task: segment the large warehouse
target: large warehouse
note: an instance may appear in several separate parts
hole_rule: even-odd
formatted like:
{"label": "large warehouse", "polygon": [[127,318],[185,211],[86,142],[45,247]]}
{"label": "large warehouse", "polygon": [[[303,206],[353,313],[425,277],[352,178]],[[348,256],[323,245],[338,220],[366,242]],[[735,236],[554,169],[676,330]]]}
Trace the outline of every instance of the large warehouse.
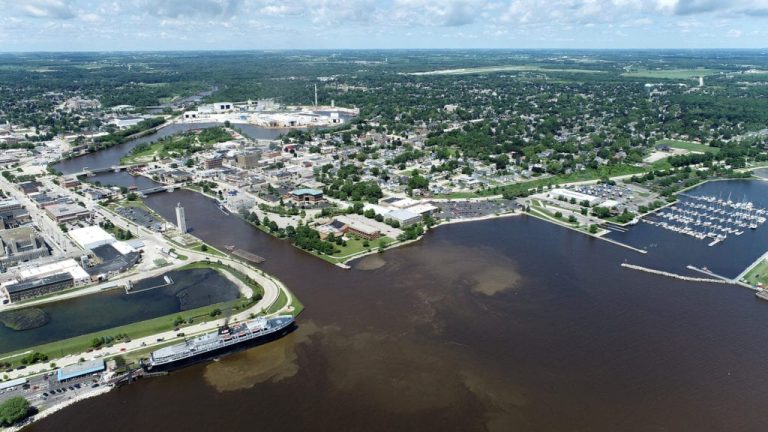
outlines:
{"label": "large warehouse", "polygon": [[7,298],[11,301],[15,302],[44,295],[59,291],[74,286],[74,281],[72,275],[68,273],[60,273],[49,276],[10,284],[3,286]]}
{"label": "large warehouse", "polygon": [[555,188],[557,189],[552,189],[549,193],[550,196],[567,200],[574,199],[577,203],[588,202],[590,206],[593,206],[600,202],[601,198],[594,196],[567,189],[559,188]]}
{"label": "large warehouse", "polygon": [[116,239],[110,234],[100,227],[96,225],[70,230],[69,233],[72,239],[85,249],[90,250],[103,245],[116,243]]}

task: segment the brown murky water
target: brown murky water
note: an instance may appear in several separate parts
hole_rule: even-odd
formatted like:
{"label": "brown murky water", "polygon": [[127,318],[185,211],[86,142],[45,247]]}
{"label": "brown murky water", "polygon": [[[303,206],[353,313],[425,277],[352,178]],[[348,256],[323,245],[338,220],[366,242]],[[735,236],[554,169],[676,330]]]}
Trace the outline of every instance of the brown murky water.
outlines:
{"label": "brown murky water", "polygon": [[619,263],[638,254],[524,217],[442,227],[430,232],[422,242],[360,260],[351,271],[331,266],[250,228],[235,217],[224,217],[211,202],[188,192],[150,197],[149,204],[168,217],[179,200],[186,208],[192,232],[217,246],[235,244],[268,258],[263,268],[284,280],[307,306],[296,331],[279,341],[119,389],[105,396],[85,401],[30,427],[29,431],[246,430],[295,430],[388,431],[392,430],[521,431],[751,431],[768,430],[763,401],[768,393],[768,331],[768,303],[760,302],[749,291],[729,286],[685,283],[621,269]]}

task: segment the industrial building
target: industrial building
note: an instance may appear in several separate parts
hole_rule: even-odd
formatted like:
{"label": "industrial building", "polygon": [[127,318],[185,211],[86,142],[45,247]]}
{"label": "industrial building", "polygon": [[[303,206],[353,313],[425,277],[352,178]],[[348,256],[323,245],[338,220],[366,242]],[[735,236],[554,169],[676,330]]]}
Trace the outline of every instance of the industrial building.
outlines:
{"label": "industrial building", "polygon": [[17,302],[23,300],[41,296],[66,289],[74,286],[74,281],[72,275],[68,273],[60,273],[53,275],[44,277],[6,285],[2,288],[5,292],[8,299],[13,302]]}
{"label": "industrial building", "polygon": [[589,203],[589,206],[593,206],[600,202],[600,198],[595,196],[586,194],[579,192],[561,188],[557,188],[550,191],[549,195],[557,199],[564,199],[570,201],[571,199],[575,200],[579,204],[585,201]]}
{"label": "industrial building", "polygon": [[84,249],[91,250],[102,245],[115,243],[116,239],[110,234],[100,227],[96,225],[70,230],[69,233],[70,237]]}
{"label": "industrial building", "polygon": [[25,208],[21,204],[20,202],[14,199],[7,199],[5,200],[0,200],[0,229],[11,227],[15,227],[30,220],[30,216]]}
{"label": "industrial building", "polygon": [[92,280],[103,280],[128,270],[138,263],[141,258],[141,254],[130,247],[127,243],[122,242],[118,242],[113,244],[98,246],[92,250],[93,254],[102,262],[86,269]]}
{"label": "industrial building", "polygon": [[0,265],[6,268],[17,264],[23,262],[29,261],[43,257],[49,256],[50,252],[46,244],[33,228],[29,227],[20,227],[15,229],[0,230]]}
{"label": "industrial building", "polygon": [[26,267],[17,271],[18,276],[22,281],[44,277],[62,273],[67,273],[71,275],[75,286],[84,285],[90,283],[90,275],[78,264],[76,260],[72,258],[66,259],[46,264]]}
{"label": "industrial building", "polygon": [[39,192],[39,188],[42,187],[42,184],[36,181],[28,181],[26,182],[18,183],[17,186],[26,196],[32,193]]}
{"label": "industrial building", "polygon": [[111,120],[110,123],[116,126],[121,129],[128,128],[136,125],[145,119],[143,117],[133,116],[126,116],[124,117],[116,117]]}
{"label": "industrial building", "polygon": [[401,227],[405,227],[419,223],[422,219],[421,215],[408,210],[397,209],[389,212],[383,217],[388,218],[395,220],[399,223]]}
{"label": "industrial building", "polygon": [[234,108],[234,104],[230,102],[218,102],[213,104],[213,107],[214,111],[219,112],[224,112],[232,110]]}
{"label": "industrial building", "polygon": [[77,220],[85,219],[90,217],[90,211],[85,208],[73,203],[63,203],[61,204],[54,204],[45,207],[45,211],[51,219],[57,223],[62,223]]}

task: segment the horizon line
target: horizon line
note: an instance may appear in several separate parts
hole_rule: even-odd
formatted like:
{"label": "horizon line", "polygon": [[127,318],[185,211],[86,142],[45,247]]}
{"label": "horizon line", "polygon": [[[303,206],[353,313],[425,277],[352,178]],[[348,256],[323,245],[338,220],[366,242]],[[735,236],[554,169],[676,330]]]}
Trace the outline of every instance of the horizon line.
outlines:
{"label": "horizon line", "polygon": [[408,48],[283,48],[211,49],[202,48],[194,49],[163,49],[159,50],[131,49],[99,50],[34,50],[0,51],[0,55],[15,54],[67,54],[90,53],[160,53],[225,52],[289,52],[312,51],[433,51],[736,51],[755,51],[768,50],[768,47],[751,48],[743,47],[720,47],[692,48],[688,47],[642,48],[638,47],[628,48],[609,48],[605,47],[593,48],[554,47],[548,48],[533,48],[465,47],[461,48],[457,47],[449,48],[443,47],[427,48],[412,47]]}

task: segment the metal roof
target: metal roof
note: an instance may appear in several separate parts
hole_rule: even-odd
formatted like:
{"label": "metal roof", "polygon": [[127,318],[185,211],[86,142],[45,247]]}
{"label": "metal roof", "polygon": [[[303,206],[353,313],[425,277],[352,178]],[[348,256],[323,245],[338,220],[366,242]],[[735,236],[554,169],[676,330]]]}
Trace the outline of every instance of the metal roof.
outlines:
{"label": "metal roof", "polygon": [[74,281],[73,276],[69,273],[60,273],[49,276],[8,285],[6,287],[8,294],[12,293],[24,291],[51,284],[67,281]]}
{"label": "metal roof", "polygon": [[323,192],[321,190],[305,188],[301,188],[303,189],[297,189],[290,192],[293,195],[301,196],[302,195],[310,195],[315,196],[322,195]]}
{"label": "metal roof", "polygon": [[57,379],[60,381],[66,380],[93,373],[105,370],[105,363],[103,359],[96,359],[62,367],[57,372]]}
{"label": "metal roof", "polygon": [[18,378],[16,379],[3,382],[0,382],[0,390],[4,390],[13,387],[20,385],[26,384],[28,380],[26,379],[28,378]]}

